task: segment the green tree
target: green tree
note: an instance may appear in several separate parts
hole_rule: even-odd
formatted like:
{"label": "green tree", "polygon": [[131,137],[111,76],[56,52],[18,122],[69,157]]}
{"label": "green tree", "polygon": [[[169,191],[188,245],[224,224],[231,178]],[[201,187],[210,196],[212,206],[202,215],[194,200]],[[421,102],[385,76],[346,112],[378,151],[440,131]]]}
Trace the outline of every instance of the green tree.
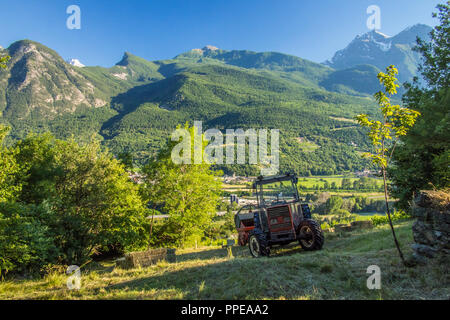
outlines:
{"label": "green tree", "polygon": [[337,210],[341,209],[343,204],[343,200],[341,197],[337,196],[332,196],[327,200],[326,205],[326,210],[328,214],[334,214]]}
{"label": "green tree", "polygon": [[23,192],[24,183],[24,177],[26,174],[25,166],[21,165],[17,159],[18,153],[16,148],[7,148],[2,144],[5,137],[9,130],[9,128],[0,125],[0,276],[4,276],[7,272],[39,272],[42,267],[49,263],[56,263],[58,256],[58,251],[49,232],[49,228],[41,221],[40,217],[45,216],[47,208],[40,206],[29,205],[20,201],[20,197]]}
{"label": "green tree", "polygon": [[142,247],[146,243],[145,222],[145,206],[139,194],[138,186],[131,182],[122,164],[106,151],[101,151],[97,141],[82,146],[72,140],[66,141],[58,140],[49,135],[38,136],[32,135],[15,145],[16,161],[25,170],[21,180],[24,186],[18,198],[23,203],[48,206],[48,214],[37,217],[48,228],[52,239],[61,252],[61,261],[70,264],[79,264],[84,262],[94,253],[110,248],[118,251]]}
{"label": "green tree", "polygon": [[5,69],[7,66],[7,62],[9,61],[10,57],[8,56],[0,56],[0,70],[1,68]]}
{"label": "green tree", "polygon": [[341,182],[341,188],[344,190],[350,190],[352,186],[351,181],[349,178],[343,178]]}
{"label": "green tree", "polygon": [[354,209],[356,204],[356,201],[354,197],[353,197],[343,200],[342,209],[344,209],[350,212],[353,212]]}
{"label": "green tree", "polygon": [[231,206],[229,206],[228,205],[226,215],[225,213],[224,218],[225,222],[223,228],[230,233],[235,231],[236,230],[235,219],[235,215],[233,211],[234,210],[238,209]]}
{"label": "green tree", "polygon": [[123,164],[127,170],[132,170],[133,168],[133,154],[130,152],[123,152],[119,154],[117,158]]}
{"label": "green tree", "polygon": [[57,176],[55,184],[56,197],[52,199],[53,210],[57,212],[62,224],[71,226],[70,233],[61,237],[60,245],[65,251],[70,260],[80,262],[99,250],[103,247],[112,246],[116,249],[123,249],[128,250],[145,246],[145,206],[139,194],[138,186],[131,182],[122,164],[106,151],[101,151],[98,142],[94,142],[81,146],[73,141],[67,142],[56,140],[56,162],[64,174]]}
{"label": "green tree", "polygon": [[[404,264],[406,264],[398,242],[392,222],[388,203],[388,190],[386,172],[389,162],[395,149],[395,145],[400,137],[406,135],[407,131],[413,126],[420,113],[414,110],[398,105],[392,105],[389,98],[396,93],[399,86],[396,82],[397,69],[392,65],[386,68],[386,73],[380,72],[378,75],[379,82],[384,86],[384,91],[379,91],[374,95],[375,99],[379,105],[382,117],[382,121],[376,120],[370,120],[366,114],[357,115],[356,119],[361,126],[369,129],[368,135],[374,148],[374,152],[364,154],[371,158],[373,163],[380,168],[383,176],[386,210],[395,243],[401,259]],[[390,153],[388,149],[389,143],[394,140]]]}
{"label": "green tree", "polygon": [[54,242],[51,232],[48,226],[40,218],[48,214],[48,208],[44,206],[39,206],[8,202],[4,202],[0,204],[0,275],[3,276],[10,272],[22,272],[35,273],[40,272],[45,265],[58,262],[58,258],[60,253]]}
{"label": "green tree", "polygon": [[443,88],[448,88],[450,84],[450,70],[449,66],[450,62],[450,43],[449,39],[450,35],[450,1],[447,1],[446,4],[441,4],[437,5],[438,13],[433,13],[432,16],[439,19],[440,24],[433,29],[430,34],[431,41],[428,43],[419,38],[417,40],[417,46],[415,49],[422,54],[423,60],[423,64],[419,68],[429,87],[436,90]]}
{"label": "green tree", "polygon": [[344,209],[338,209],[334,211],[333,210],[333,214],[337,215],[342,218],[348,218],[352,215],[351,214],[348,210]]}
{"label": "green tree", "polygon": [[22,185],[20,182],[20,177],[22,170],[21,166],[16,162],[15,158],[15,154],[14,150],[8,149],[3,145],[3,141],[9,130],[9,128],[0,125],[0,202],[12,201],[16,199],[19,195],[22,189]]}
{"label": "green tree", "polygon": [[[202,235],[207,231],[215,214],[217,204],[221,190],[221,183],[218,177],[219,172],[213,172],[208,164],[175,164],[171,157],[173,148],[178,144],[170,139],[166,146],[161,150],[156,158],[144,167],[145,181],[143,188],[143,194],[153,208],[159,207],[163,213],[170,214],[163,229],[165,235],[161,235],[174,245],[184,246],[190,237]],[[184,128],[190,132],[192,151],[194,147],[195,126],[190,128],[187,123]],[[195,152],[191,152],[192,157]]]}
{"label": "green tree", "polygon": [[449,0],[446,4],[438,5],[438,13],[432,15],[438,18],[440,22],[431,33],[431,41],[427,43],[418,39],[417,50],[423,55],[422,74],[427,86],[422,89],[417,81],[406,86],[408,90],[403,99],[405,104],[409,107],[420,111],[422,115],[408,134],[400,139],[402,143],[398,145],[392,161],[393,166],[388,171],[389,177],[392,182],[391,194],[400,200],[396,206],[407,211],[410,211],[410,202],[415,193],[422,189],[431,188],[444,189],[450,187],[450,173],[449,169],[450,163],[450,115],[449,111],[450,101],[449,79],[450,47]]}
{"label": "green tree", "polygon": [[21,166],[23,173],[20,177],[20,182],[22,186],[20,195],[17,200],[23,203],[34,204],[38,205],[47,199],[56,196],[55,189],[55,180],[58,175],[63,175],[62,168],[58,166],[55,158],[56,156],[55,139],[48,133],[41,135],[37,135],[32,133],[26,139],[18,141],[14,146],[15,160]]}

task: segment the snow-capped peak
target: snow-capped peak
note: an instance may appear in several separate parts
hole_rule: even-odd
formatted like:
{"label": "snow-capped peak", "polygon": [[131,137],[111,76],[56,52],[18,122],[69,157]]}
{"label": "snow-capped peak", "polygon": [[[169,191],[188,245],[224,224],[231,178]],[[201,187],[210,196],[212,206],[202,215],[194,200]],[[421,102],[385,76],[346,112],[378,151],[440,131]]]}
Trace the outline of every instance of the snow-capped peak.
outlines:
{"label": "snow-capped peak", "polygon": [[373,31],[373,32],[385,38],[386,39],[391,38],[391,36],[389,36],[380,32],[376,30]]}
{"label": "snow-capped peak", "polygon": [[72,66],[81,67],[85,67],[85,65],[84,65],[77,59],[71,59],[67,60],[67,63],[71,64]]}
{"label": "snow-capped peak", "polygon": [[392,38],[392,37],[375,30],[372,30],[372,31],[356,36],[355,40],[363,40],[361,41],[367,40],[371,41],[375,40],[376,41],[384,41],[389,39]]}
{"label": "snow-capped peak", "polygon": [[364,43],[371,43],[376,45],[381,51],[386,52],[390,50],[392,43],[392,37],[382,33],[376,30],[371,31],[361,35],[358,35],[353,41],[353,43],[361,42]]}

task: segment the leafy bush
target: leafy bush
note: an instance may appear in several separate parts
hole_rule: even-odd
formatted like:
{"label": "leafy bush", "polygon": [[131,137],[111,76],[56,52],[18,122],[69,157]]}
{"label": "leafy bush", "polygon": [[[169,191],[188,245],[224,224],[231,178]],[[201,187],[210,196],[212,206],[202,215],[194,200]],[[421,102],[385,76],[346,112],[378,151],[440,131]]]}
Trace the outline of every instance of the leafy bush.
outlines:
{"label": "leafy bush", "polygon": [[48,214],[47,209],[43,206],[25,205],[14,203],[0,203],[0,273],[3,277],[7,272],[29,272],[34,273],[39,272],[45,265],[56,263],[60,252],[56,246],[51,235],[51,230],[39,220],[38,216],[44,216]]}
{"label": "leafy bush", "polygon": [[188,156],[189,163],[183,163],[177,164],[172,161],[172,153],[179,144],[170,140],[154,160],[149,162],[143,169],[145,176],[144,182],[141,186],[141,192],[144,198],[155,207],[160,207],[161,211],[169,215],[168,219],[158,228],[159,235],[163,240],[159,239],[155,242],[186,247],[192,240],[202,236],[208,231],[216,211],[217,205],[220,200],[221,182],[217,177],[222,172],[213,172],[207,163],[191,165],[195,153],[194,146],[195,127],[190,127],[187,122],[184,127],[179,126],[178,129],[184,129],[186,134],[182,139],[187,139],[187,150],[177,150],[178,154],[182,153]]}
{"label": "leafy bush", "polygon": [[5,183],[0,189],[0,202],[0,270],[2,274],[9,272],[36,272],[48,264],[57,263],[82,265],[95,253],[110,251],[114,252],[140,249],[149,243],[145,219],[146,209],[137,186],[129,178],[124,166],[109,153],[101,150],[97,141],[82,146],[72,141],[55,140],[50,134],[40,136],[32,135],[18,143],[11,149],[0,149],[3,160],[0,164],[0,169],[10,168],[14,165],[14,179],[0,179]]}
{"label": "leafy bush", "polygon": [[[395,210],[391,216],[392,221],[396,221],[405,219],[409,219],[412,217],[403,210]],[[385,216],[373,216],[371,219],[372,222],[374,226],[385,224],[389,223],[389,219],[388,219],[387,215],[383,215]]]}
{"label": "leafy bush", "polygon": [[14,151],[4,147],[3,144],[4,139],[9,131],[9,128],[4,126],[0,123],[0,202],[9,201],[13,201],[17,197],[20,192],[22,187],[18,179],[21,172],[21,168],[15,160],[14,155],[15,157]]}
{"label": "leafy bush", "polygon": [[352,214],[348,211],[344,209],[336,209],[332,211],[331,214],[336,215],[337,215],[342,218],[349,218],[351,215]]}
{"label": "leafy bush", "polygon": [[325,229],[329,229],[332,227],[326,222],[321,224],[321,227],[324,231]]}
{"label": "leafy bush", "polygon": [[56,140],[55,145],[56,152],[55,161],[58,167],[63,173],[55,178],[55,196],[49,200],[57,216],[56,223],[54,229],[57,236],[57,243],[64,253],[64,260],[69,264],[81,264],[100,248],[112,246],[131,250],[141,248],[146,244],[146,232],[144,228],[146,210],[143,202],[138,192],[138,186],[131,182],[123,166],[107,152],[100,151],[99,145],[94,142],[84,146],[80,146],[73,141],[65,142]]}

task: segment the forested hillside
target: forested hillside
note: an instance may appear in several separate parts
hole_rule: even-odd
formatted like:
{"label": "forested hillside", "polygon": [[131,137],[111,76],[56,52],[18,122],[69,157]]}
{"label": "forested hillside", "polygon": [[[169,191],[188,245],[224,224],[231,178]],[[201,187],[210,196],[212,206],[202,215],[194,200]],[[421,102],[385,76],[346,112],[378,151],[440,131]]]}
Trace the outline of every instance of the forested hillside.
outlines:
{"label": "forested hillside", "polygon": [[[5,52],[11,58],[6,69],[0,71],[0,121],[12,127],[7,143],[23,138],[30,132],[52,132],[58,139],[74,136],[77,141],[88,141],[95,137],[116,154],[127,152],[132,154],[137,165],[142,165],[165,143],[171,131],[179,124],[201,120],[205,130],[209,128],[229,129],[244,128],[275,128],[281,130],[281,171],[294,171],[301,174],[331,174],[367,168],[370,164],[359,156],[360,152],[369,150],[367,139],[352,118],[362,112],[372,114],[375,106],[371,95],[380,88],[376,80],[377,67],[371,65],[357,66],[344,70],[338,70],[290,55],[272,52],[228,51],[209,46],[202,49],[194,49],[169,60],[149,61],[125,52],[121,61],[111,68],[95,67],[77,67],[65,62],[56,52],[36,42],[24,40],[13,43]],[[220,167],[239,174],[257,174],[256,167]]]}

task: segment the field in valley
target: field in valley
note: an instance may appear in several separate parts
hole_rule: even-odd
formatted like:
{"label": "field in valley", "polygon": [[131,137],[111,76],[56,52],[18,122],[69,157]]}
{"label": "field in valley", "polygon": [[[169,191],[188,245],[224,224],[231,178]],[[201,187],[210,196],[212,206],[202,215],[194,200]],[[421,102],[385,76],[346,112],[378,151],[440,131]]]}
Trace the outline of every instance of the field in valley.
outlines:
{"label": "field in valley", "polygon": [[[321,176],[299,177],[298,186],[299,184],[300,191],[308,192],[312,192],[315,190],[308,190],[313,188],[315,186],[319,186],[322,190],[327,182],[330,187],[333,182],[339,187],[340,187],[344,178],[348,178],[351,184],[360,179],[353,174],[348,175],[339,175]],[[237,177],[237,181],[223,184],[223,190],[228,192],[247,191],[251,191],[251,183],[249,182],[244,183],[239,181],[239,177]],[[334,190],[330,188],[329,189],[320,191],[326,191],[337,194],[353,194],[357,195],[362,194],[371,194],[382,195],[382,192],[374,192],[363,190]],[[382,178],[370,178],[377,182],[376,183],[377,187],[381,188],[383,183]]]}

